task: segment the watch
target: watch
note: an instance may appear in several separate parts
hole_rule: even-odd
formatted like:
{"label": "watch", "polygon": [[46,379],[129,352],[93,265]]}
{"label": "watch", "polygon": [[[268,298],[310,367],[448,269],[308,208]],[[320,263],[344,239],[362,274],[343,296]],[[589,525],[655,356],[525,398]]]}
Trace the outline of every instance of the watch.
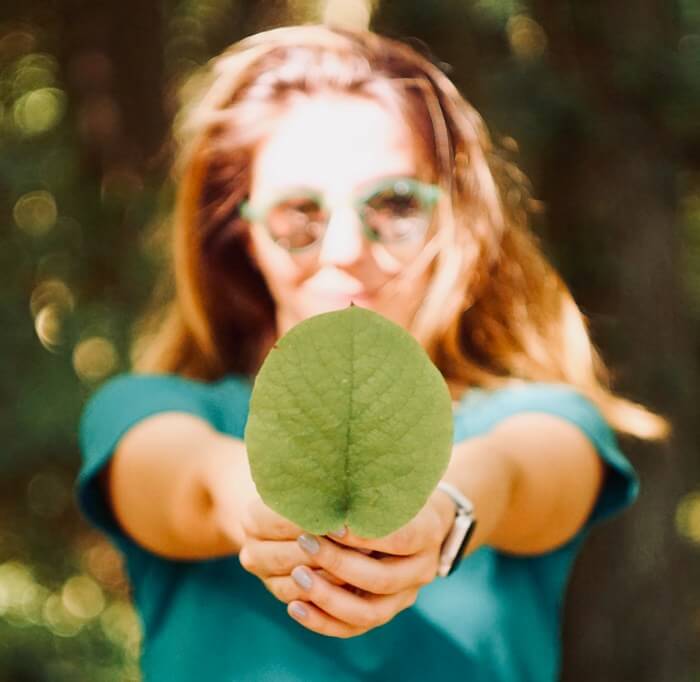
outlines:
{"label": "watch", "polygon": [[437,575],[441,577],[447,577],[453,572],[463,557],[463,553],[476,525],[476,519],[474,515],[473,503],[454,486],[444,481],[440,481],[437,487],[448,495],[456,504],[456,515],[451,529],[441,547]]}

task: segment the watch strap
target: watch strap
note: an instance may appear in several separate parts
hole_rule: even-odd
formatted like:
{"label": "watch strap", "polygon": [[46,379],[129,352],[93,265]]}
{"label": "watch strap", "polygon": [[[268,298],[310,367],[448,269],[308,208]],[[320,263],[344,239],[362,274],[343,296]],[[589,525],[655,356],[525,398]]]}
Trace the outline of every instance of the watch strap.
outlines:
{"label": "watch strap", "polygon": [[445,578],[453,572],[462,559],[464,550],[476,526],[476,520],[474,516],[474,508],[472,502],[455,487],[442,480],[437,487],[449,495],[456,505],[456,512],[453,524],[441,547],[437,575]]}

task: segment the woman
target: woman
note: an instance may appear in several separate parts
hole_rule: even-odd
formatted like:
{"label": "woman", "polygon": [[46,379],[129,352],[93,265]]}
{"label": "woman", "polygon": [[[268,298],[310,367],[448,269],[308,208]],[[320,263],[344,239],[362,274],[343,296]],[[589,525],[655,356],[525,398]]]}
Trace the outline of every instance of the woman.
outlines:
{"label": "woman", "polygon": [[[638,485],[633,468],[618,448],[613,429],[648,439],[665,435],[666,421],[607,389],[605,367],[591,344],[581,312],[527,230],[527,194],[521,172],[494,152],[482,119],[435,65],[406,45],[371,33],[306,25],[269,31],[237,43],[214,61],[200,94],[181,116],[178,192],[174,222],[173,299],[143,334],[133,372],[111,379],[90,399],[79,426],[84,465],[78,481],[82,510],[123,551],[143,631],[142,668],[151,680],[421,680],[446,672],[470,680],[554,680],[558,674],[560,613],[569,570],[591,526],[634,501]],[[455,444],[444,480],[472,502],[478,522],[457,568],[446,578],[436,576],[441,547],[456,517],[452,498],[438,487],[412,521],[386,538],[366,540],[343,528],[337,537],[314,537],[269,509],[258,496],[246,460],[243,433],[254,376],[274,341],[302,319],[352,303],[370,308],[410,330],[443,374],[454,400]]]}

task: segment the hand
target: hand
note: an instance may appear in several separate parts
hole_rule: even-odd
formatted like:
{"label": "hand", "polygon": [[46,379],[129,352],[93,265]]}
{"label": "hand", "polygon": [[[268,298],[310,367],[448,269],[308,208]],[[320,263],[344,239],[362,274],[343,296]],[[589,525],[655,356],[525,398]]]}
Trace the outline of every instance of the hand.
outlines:
{"label": "hand", "polygon": [[[377,539],[364,539],[348,532],[340,539],[318,538],[305,534],[299,541],[306,546],[306,564],[312,562],[359,591],[351,592],[345,588],[332,585],[322,577],[299,564],[291,574],[302,583],[304,575],[312,580],[309,588],[301,593],[292,591],[286,594],[293,599],[288,608],[288,613],[309,629],[324,635],[346,638],[362,634],[391,620],[396,614],[415,603],[419,589],[430,582],[436,577],[441,545],[449,530],[454,518],[454,504],[444,493],[436,489],[420,512],[408,523],[390,535]],[[356,550],[378,552],[380,557],[359,554]],[[305,609],[306,615],[296,616],[297,604]]]}
{"label": "hand", "polygon": [[296,540],[305,531],[267,506],[257,494],[249,497],[238,513],[243,534],[243,544],[239,554],[239,561],[244,569],[260,578],[267,589],[279,599],[287,603],[304,593],[290,575],[295,566],[302,564],[318,569],[316,575],[334,585],[344,585],[343,581],[328,573],[307,556]]}
{"label": "hand", "polygon": [[[219,439],[214,447],[207,449],[208,465],[205,469],[205,486],[217,527],[221,536],[226,539],[224,546],[228,549],[227,554],[237,553],[242,567],[256,575],[274,595],[283,598],[271,588],[270,577],[280,575],[289,575],[294,565],[308,560],[294,539],[304,531],[268,507],[261,499],[253,480],[244,443],[239,440],[225,437]],[[343,582],[327,574],[326,578],[336,584],[343,584]],[[320,570],[322,576],[326,571]],[[291,577],[287,580],[293,584]]]}

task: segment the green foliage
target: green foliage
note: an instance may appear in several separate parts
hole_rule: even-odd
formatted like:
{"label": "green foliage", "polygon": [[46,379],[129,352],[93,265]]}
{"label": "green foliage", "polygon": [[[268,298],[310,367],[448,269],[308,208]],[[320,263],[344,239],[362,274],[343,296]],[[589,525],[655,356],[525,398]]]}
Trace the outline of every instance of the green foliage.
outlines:
{"label": "green foliage", "polygon": [[447,467],[453,441],[451,398],[444,379],[415,338],[403,328],[372,311],[356,306],[318,315],[301,322],[284,335],[271,350],[256,378],[245,435],[251,470],[258,491],[267,505],[307,530],[322,535],[345,524],[355,533],[367,538],[385,536],[408,522],[423,506]]}

